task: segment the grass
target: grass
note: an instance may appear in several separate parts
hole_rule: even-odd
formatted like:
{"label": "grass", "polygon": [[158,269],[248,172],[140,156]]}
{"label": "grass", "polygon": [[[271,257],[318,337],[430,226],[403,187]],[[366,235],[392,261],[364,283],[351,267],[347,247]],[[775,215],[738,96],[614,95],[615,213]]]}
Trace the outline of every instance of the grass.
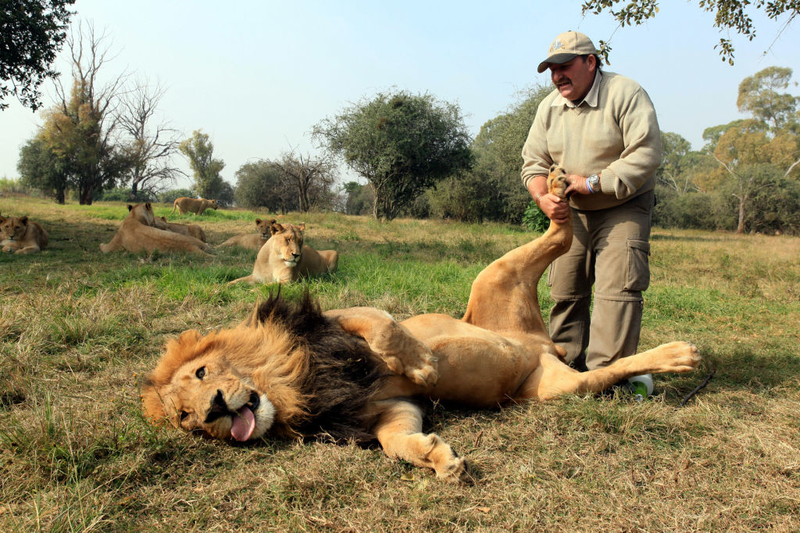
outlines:
{"label": "grass", "polygon": [[[100,254],[98,244],[109,241],[126,211],[124,204],[58,205],[31,197],[0,196],[0,214],[29,215],[49,231],[52,243],[42,254],[26,256],[0,254],[0,531],[645,531],[800,531],[800,238],[656,230],[652,240],[652,284],[646,295],[642,349],[679,338],[696,342],[706,359],[695,374],[658,376],[656,395],[640,405],[621,393],[512,406],[492,411],[473,411],[431,403],[426,430],[437,432],[471,463],[476,478],[473,485],[454,486],[439,484],[431,473],[387,458],[376,448],[274,440],[243,446],[205,440],[149,425],[141,416],[138,393],[143,375],[153,367],[166,340],[189,328],[206,331],[235,324],[274,287],[227,286],[225,282],[250,272],[254,252],[218,248],[211,259],[179,254]],[[509,225],[400,220],[384,225],[367,218],[313,213],[279,218],[306,224],[309,245],[340,250],[339,273],[281,289],[291,298],[309,288],[326,308],[373,304],[401,318],[424,312],[463,313],[472,279],[487,263],[533,236]],[[173,218],[165,204],[156,206],[156,214],[202,225],[212,245],[253,229],[253,219],[268,214],[225,210]],[[713,370],[714,378],[683,408],[680,401]],[[544,282],[539,293],[546,314],[551,302]]]}

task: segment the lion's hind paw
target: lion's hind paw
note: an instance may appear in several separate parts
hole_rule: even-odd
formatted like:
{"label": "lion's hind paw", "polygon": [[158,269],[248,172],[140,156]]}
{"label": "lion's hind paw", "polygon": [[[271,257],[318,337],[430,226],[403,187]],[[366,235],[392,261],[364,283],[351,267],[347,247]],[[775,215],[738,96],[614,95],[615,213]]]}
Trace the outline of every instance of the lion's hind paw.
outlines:
{"label": "lion's hind paw", "polygon": [[659,346],[659,348],[664,358],[664,361],[669,368],[663,371],[680,373],[692,371],[698,367],[702,359],[698,349],[694,344],[683,341],[676,341]]}

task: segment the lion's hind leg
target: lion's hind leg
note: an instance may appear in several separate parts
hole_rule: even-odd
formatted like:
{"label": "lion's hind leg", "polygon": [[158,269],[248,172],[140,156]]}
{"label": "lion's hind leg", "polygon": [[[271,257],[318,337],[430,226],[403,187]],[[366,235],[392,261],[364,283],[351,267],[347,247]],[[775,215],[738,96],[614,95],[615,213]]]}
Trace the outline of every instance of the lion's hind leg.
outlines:
{"label": "lion's hind leg", "polygon": [[569,367],[554,355],[544,353],[540,359],[540,365],[518,391],[517,399],[534,398],[543,400],[566,394],[598,393],[621,381],[638,375],[656,373],[683,373],[692,371],[700,364],[701,357],[695,345],[687,342],[677,341],[661,345],[641,353],[618,359],[609,366],[585,372],[579,372]]}
{"label": "lion's hind leg", "polygon": [[[474,280],[463,321],[493,331],[517,331],[530,333],[547,331],[542,318],[537,295],[538,281],[547,268],[556,258],[569,250],[573,236],[571,220],[563,224],[551,223],[545,234],[534,240],[510,251],[486,267]],[[557,165],[552,165],[548,180],[548,191],[566,201],[565,191],[568,185],[565,171]]]}
{"label": "lion's hind leg", "polygon": [[385,453],[390,457],[405,460],[416,466],[434,469],[438,478],[446,481],[457,482],[467,480],[466,461],[455,454],[451,448],[436,433],[422,434],[422,412],[418,407],[405,400],[394,399],[377,402],[376,406],[380,411],[379,419],[373,430]]}

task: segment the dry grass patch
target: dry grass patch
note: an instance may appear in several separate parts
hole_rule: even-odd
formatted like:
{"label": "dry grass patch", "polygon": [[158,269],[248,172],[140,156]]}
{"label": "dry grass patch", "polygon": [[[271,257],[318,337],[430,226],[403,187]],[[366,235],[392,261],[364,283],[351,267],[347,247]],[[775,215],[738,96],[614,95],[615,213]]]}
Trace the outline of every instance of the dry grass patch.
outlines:
{"label": "dry grass patch", "polygon": [[[25,197],[0,198],[0,213],[28,214],[51,234],[51,247],[31,257],[0,255],[0,531],[602,531],[800,531],[800,298],[800,238],[656,230],[652,244],[653,283],[646,297],[642,349],[679,338],[694,341],[707,358],[698,373],[657,377],[657,394],[642,404],[619,392],[599,397],[574,397],[478,412],[431,404],[426,429],[438,433],[472,463],[473,484],[454,486],[437,483],[432,473],[386,458],[377,448],[272,440],[244,446],[204,440],[150,425],[142,418],[138,395],[142,377],[155,364],[165,340],[190,327],[206,331],[235,324],[275,286],[229,287],[224,282],[251,271],[254,254],[218,249],[212,259],[162,254],[100,254],[98,244],[109,239],[122,219],[125,204],[63,205]],[[310,245],[340,250],[340,272],[281,289],[291,299],[309,288],[326,308],[373,304],[402,318],[431,310],[461,316],[474,275],[502,253],[533,236],[509,226],[398,220],[383,225],[364,217],[292,213],[281,219],[306,223]],[[251,232],[256,212],[222,210],[184,221],[200,224],[214,245],[237,233]],[[715,378],[683,408],[680,403],[713,369]],[[547,312],[549,292],[543,283],[539,295]],[[168,215],[172,206],[158,205],[155,213]]]}

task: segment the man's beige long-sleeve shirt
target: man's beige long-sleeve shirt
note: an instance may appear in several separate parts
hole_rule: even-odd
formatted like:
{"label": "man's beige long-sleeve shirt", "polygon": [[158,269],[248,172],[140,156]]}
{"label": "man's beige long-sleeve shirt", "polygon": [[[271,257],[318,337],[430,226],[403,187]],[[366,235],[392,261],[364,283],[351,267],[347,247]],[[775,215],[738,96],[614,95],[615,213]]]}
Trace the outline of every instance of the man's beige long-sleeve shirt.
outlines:
{"label": "man's beige long-sleeve shirt", "polygon": [[660,164],[662,155],[660,132],[654,107],[647,93],[633,80],[616,74],[603,72],[598,74],[587,97],[576,107],[554,90],[540,104],[522,151],[523,163],[521,176],[525,187],[534,176],[547,175],[551,164],[558,163],[570,174],[586,176],[596,173],[600,175],[602,194],[582,195],[571,195],[570,204],[577,209],[594,210],[616,206],[653,189],[655,185],[655,172]]}

